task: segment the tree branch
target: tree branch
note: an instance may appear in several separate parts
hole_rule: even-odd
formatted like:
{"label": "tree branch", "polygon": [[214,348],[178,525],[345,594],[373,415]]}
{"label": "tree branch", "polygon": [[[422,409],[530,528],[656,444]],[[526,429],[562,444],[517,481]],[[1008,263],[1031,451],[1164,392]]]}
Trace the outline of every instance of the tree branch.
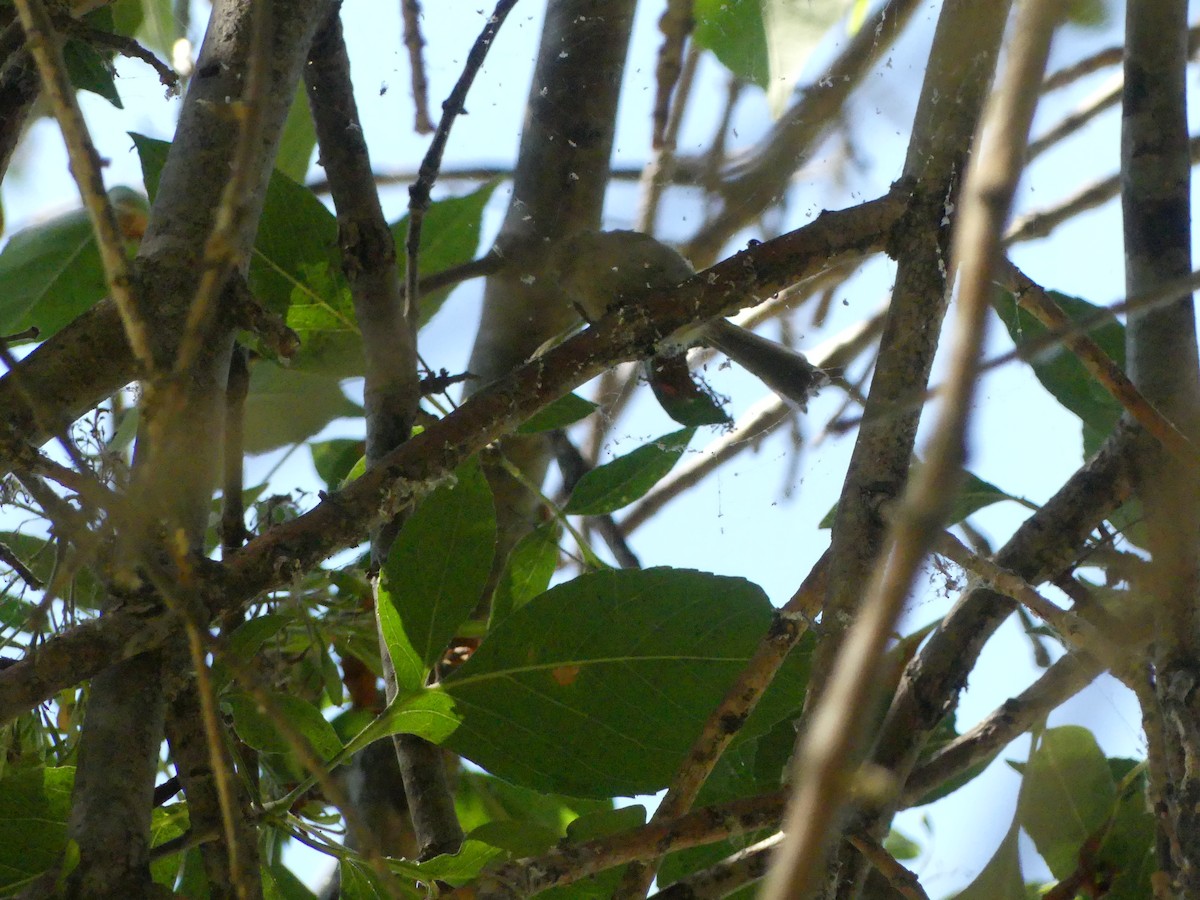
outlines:
{"label": "tree branch", "polygon": [[[1200,756],[1200,698],[1194,689],[1200,678],[1200,618],[1196,609],[1200,588],[1200,473],[1167,454],[1161,446],[1151,446],[1137,461],[1134,472],[1136,490],[1143,504],[1151,571],[1144,589],[1155,599],[1154,684],[1163,727],[1165,772],[1154,766],[1154,775],[1168,779],[1151,787],[1151,793],[1165,800],[1165,808],[1156,809],[1161,847],[1170,847],[1170,859],[1162,859],[1182,896],[1200,894],[1200,776],[1193,762]],[[1174,280],[1191,272],[1190,167],[1186,110],[1187,6],[1186,0],[1133,1],[1126,11],[1125,89],[1122,100],[1122,200],[1127,294],[1138,294]],[[1194,442],[1200,434],[1200,371],[1192,296],[1188,292],[1169,304],[1131,314],[1126,332],[1127,362],[1131,379],[1143,395]]]}

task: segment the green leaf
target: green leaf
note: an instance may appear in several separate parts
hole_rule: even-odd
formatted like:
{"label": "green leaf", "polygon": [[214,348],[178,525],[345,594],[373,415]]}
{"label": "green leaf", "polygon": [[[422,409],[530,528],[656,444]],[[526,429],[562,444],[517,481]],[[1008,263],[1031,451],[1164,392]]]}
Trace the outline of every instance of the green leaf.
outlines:
{"label": "green leaf", "polygon": [[[519,785],[582,797],[600,797],[653,792],[667,784],[705,718],[746,663],[770,627],[774,612],[760,588],[744,580],[682,570],[651,569],[589,573],[544,593],[499,623],[469,660],[439,686],[454,702],[462,723],[443,743],[498,776]],[[739,742],[756,737],[796,710],[806,683],[808,654],[795,652],[738,735]]]}
{"label": "green leaf", "polygon": [[1021,872],[1018,847],[1019,830],[1015,821],[990,860],[976,879],[956,896],[956,900],[1026,900],[1027,896]]}
{"label": "green leaf", "polygon": [[640,827],[647,822],[646,808],[638,803],[618,808],[610,808],[583,815],[571,822],[567,829],[567,838],[574,843],[580,843],[607,836]]}
{"label": "green leaf", "polygon": [[[1122,412],[1122,406],[1090,374],[1074,354],[1059,341],[1036,354],[1030,363],[1037,379],[1063,406],[1080,418],[1085,430],[1085,443],[1094,444],[1110,433]],[[1119,367],[1125,368],[1125,327],[1102,308],[1081,299],[1055,292],[1048,292],[1050,296],[1073,322],[1091,321],[1100,323],[1088,331],[1089,335]],[[1048,330],[1031,314],[1019,308],[1013,295],[1007,292],[997,292],[992,303],[1017,347],[1044,339]]]}
{"label": "green leaf", "polygon": [[[246,694],[234,694],[221,699],[231,712],[236,732],[243,742],[262,753],[287,754],[293,750],[291,742],[275,726],[272,720],[253,696]],[[334,759],[342,749],[342,745],[331,725],[312,704],[295,695],[281,692],[271,692],[269,699],[278,715],[287,721],[292,728],[304,736],[323,760]]]}
{"label": "green leaf", "polygon": [[275,169],[295,182],[303,184],[307,176],[316,142],[316,133],[304,85],[300,83],[297,87],[293,101],[280,138],[280,143],[275,162]]}
{"label": "green leaf", "polygon": [[517,820],[490,821],[477,827],[470,832],[470,838],[499,849],[515,857],[530,857],[540,855],[551,849],[559,840],[561,836],[555,829],[533,823]]}
{"label": "green leaf", "polygon": [[319,476],[330,490],[336,490],[341,487],[358,461],[363,457],[365,450],[364,441],[354,439],[335,439],[322,442],[310,443],[309,448],[314,466]]}
{"label": "green leaf", "polygon": [[[248,619],[236,628],[229,637],[226,643],[226,654],[244,663],[253,659],[265,643],[275,637],[287,624],[288,617],[278,613],[268,613]],[[218,689],[222,690],[232,682],[233,676],[226,665],[219,656],[213,663],[213,680]]]}
{"label": "green leaf", "polygon": [[712,51],[726,68],[739,77],[765,88],[769,78],[769,68],[766,37],[760,0],[695,0],[694,11],[695,25],[692,37],[698,45]]}
{"label": "green leaf", "polygon": [[1095,30],[1101,28],[1111,20],[1111,12],[1105,0],[1069,0],[1067,7],[1067,20],[1070,24]]}
{"label": "green leaf", "polygon": [[143,0],[116,0],[110,8],[114,31],[127,37],[133,37],[144,21],[144,12],[142,6]]}
{"label": "green leaf", "polygon": [[245,416],[245,450],[251,453],[261,453],[280,446],[302,442],[318,432],[333,420],[345,417],[360,417],[363,409],[344,395],[339,381],[319,375],[280,366],[270,361],[260,360],[253,366]]}
{"label": "green leaf", "polygon": [[772,115],[778,118],[788,106],[795,86],[812,52],[832,26],[836,25],[853,0],[760,0],[769,76],[767,91],[768,104]]}
{"label": "green leaf", "polygon": [[461,716],[454,698],[436,686],[400,695],[384,711],[346,744],[339,758],[339,762],[377,740],[398,733],[414,734],[434,743],[443,743],[461,724]]}
{"label": "green leaf", "polygon": [[151,203],[155,200],[161,176],[170,148],[170,143],[165,141],[157,140],[135,132],[130,132],[129,135],[139,156],[139,160],[142,170],[144,183]]}
{"label": "green leaf", "polygon": [[547,589],[557,566],[559,554],[558,538],[560,530],[556,523],[544,523],[520,540],[511,552],[505,569],[496,587],[491,606],[491,620],[494,624]]}
{"label": "green leaf", "polygon": [[[425,276],[438,273],[472,260],[477,252],[483,210],[499,182],[493,181],[464,196],[444,199],[433,204],[426,213],[423,221],[420,254],[420,275]],[[425,325],[440,309],[451,289],[445,288],[420,298],[419,326]],[[407,259],[404,247],[407,235],[408,217],[406,216],[390,227],[396,242],[398,267],[402,278],[407,271]]]}
{"label": "green leaf", "polygon": [[504,822],[515,820],[532,823],[553,831],[560,838],[566,835],[567,827],[581,815],[595,813],[612,808],[611,802],[606,800],[590,800],[534,791],[514,785],[486,773],[465,770],[459,773],[455,804],[461,826],[468,832],[487,822]]}
{"label": "green leaf", "polygon": [[[189,824],[188,806],[184,801],[153,809],[152,813],[151,832],[151,847],[157,848],[187,832]],[[151,873],[155,883],[171,888],[175,886],[182,860],[178,852],[158,859],[151,863]]]}
{"label": "green leaf", "polygon": [[951,511],[950,523],[954,524],[962,521],[981,509],[1000,502],[1011,501],[1035,511],[1038,507],[1026,499],[1010,494],[968,471],[964,473],[959,492]]}
{"label": "green leaf", "polygon": [[460,886],[475,878],[488,863],[502,855],[502,851],[489,844],[468,838],[457,853],[440,855],[420,864],[420,872],[424,880],[433,881],[443,881],[455,886]]}
{"label": "green leaf", "polygon": [[[45,340],[97,303],[107,292],[107,283],[87,214],[78,210],[16,233],[0,253],[0,282],[5,286],[0,301],[0,334],[11,334],[33,326],[39,329],[38,340]],[[119,216],[144,217],[147,206],[144,198],[128,188],[115,188],[108,194]]]}
{"label": "green leaf", "polygon": [[699,45],[712,51],[732,73],[767,90],[772,115],[778,116],[787,105],[797,80],[811,52],[851,4],[852,0],[826,0],[816,3],[805,0],[694,0],[695,27],[693,37]]}
{"label": "green leaf", "polygon": [[1114,874],[1105,896],[1105,900],[1139,900],[1152,895],[1150,877],[1158,869],[1154,854],[1156,827],[1154,817],[1147,809],[1145,793],[1145,763],[1121,759],[1108,759],[1114,779],[1122,786],[1112,818],[1112,823],[1096,853],[1097,868]]}
{"label": "green leaf", "polygon": [[0,781],[0,891],[8,893],[43,873],[59,862],[67,843],[67,822],[75,771],[73,767],[18,770]]}
{"label": "green leaf", "polygon": [[277,861],[261,867],[263,900],[316,900],[316,896],[289,870]]}
{"label": "green leaf", "polygon": [[921,845],[897,830],[891,829],[883,843],[884,848],[896,859],[902,861],[917,859],[922,853]]}
{"label": "green leaf", "polygon": [[[286,316],[287,324],[299,334],[303,346],[291,363],[292,370],[305,370],[338,379],[363,374],[361,342],[348,289],[339,262],[336,217],[305,187],[275,171],[269,180],[247,279],[255,298],[271,311]],[[156,195],[158,182],[171,145],[133,133],[133,139],[142,163],[144,180],[152,198]]]}
{"label": "green leaf", "polygon": [[276,172],[270,180],[251,261],[248,281],[254,296],[269,309],[286,316],[287,324],[297,332],[303,345],[291,362],[292,366],[337,377],[361,375],[363,371],[361,340],[347,283],[340,268],[336,219],[309,189]]}
{"label": "green leaf", "polygon": [[1017,821],[1029,835],[1054,876],[1060,880],[1075,871],[1080,848],[1107,819],[1116,799],[1115,786],[1108,762],[1089,730],[1078,726],[1065,726],[1045,731],[1026,765],[1017,807]]}
{"label": "green leaf", "polygon": [[72,84],[75,88],[89,91],[107,100],[116,108],[123,109],[123,105],[116,87],[111,63],[93,47],[83,41],[71,39],[67,41],[63,48],[64,62]]}
{"label": "green leaf", "polygon": [[564,428],[590,415],[599,406],[573,393],[568,393],[536,413],[516,430],[518,434],[532,434]]}
{"label": "green leaf", "polygon": [[391,900],[392,894],[388,887],[381,883],[378,875],[358,860],[345,859],[341,864],[340,871],[339,896],[344,900]]}
{"label": "green leaf", "polygon": [[456,470],[452,484],[441,485],[420,503],[404,525],[384,564],[379,585],[378,612],[384,639],[392,658],[400,688],[409,691],[419,689],[462,623],[477,609],[491,569],[496,539],[496,517],[491,490],[477,460],[473,458]]}
{"label": "green leaf", "polygon": [[[169,59],[176,39],[179,37],[173,5],[173,0],[118,0],[118,9],[114,11],[114,17],[121,34],[136,37],[145,45],[163,57]],[[129,28],[137,30],[125,30]]]}
{"label": "green leaf", "polygon": [[613,512],[642,497],[671,470],[683,453],[695,432],[694,426],[666,435],[637,449],[626,455],[594,469],[584,475],[577,484],[564,509],[565,513],[579,515],[598,515]]}

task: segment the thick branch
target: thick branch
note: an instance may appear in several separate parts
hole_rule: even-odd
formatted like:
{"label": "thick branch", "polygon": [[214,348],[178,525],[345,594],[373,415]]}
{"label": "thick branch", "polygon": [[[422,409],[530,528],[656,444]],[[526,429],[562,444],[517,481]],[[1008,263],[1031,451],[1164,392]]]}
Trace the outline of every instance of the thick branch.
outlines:
{"label": "thick branch", "polygon": [[[1170,847],[1170,859],[1160,858],[1182,896],[1200,894],[1200,780],[1194,762],[1200,754],[1200,697],[1194,689],[1200,676],[1200,614],[1200,472],[1153,446],[1137,461],[1135,487],[1144,507],[1148,548],[1153,562],[1145,589],[1155,600],[1155,692],[1161,712],[1165,772],[1156,767],[1152,793],[1166,800],[1157,810],[1160,847]],[[1127,293],[1142,293],[1187,274],[1191,269],[1190,176],[1186,107],[1187,0],[1134,0],[1128,5],[1126,25],[1125,89],[1122,100],[1122,195]],[[1192,296],[1185,293],[1167,305],[1130,314],[1126,337],[1129,376],[1143,396],[1194,441],[1200,433],[1200,372]]]}

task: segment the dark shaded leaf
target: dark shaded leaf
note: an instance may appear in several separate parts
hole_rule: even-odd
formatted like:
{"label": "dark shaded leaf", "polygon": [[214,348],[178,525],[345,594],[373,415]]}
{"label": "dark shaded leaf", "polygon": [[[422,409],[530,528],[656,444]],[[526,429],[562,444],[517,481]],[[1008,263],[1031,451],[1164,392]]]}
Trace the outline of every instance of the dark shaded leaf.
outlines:
{"label": "dark shaded leaf", "polygon": [[655,357],[646,364],[647,377],[655,397],[664,410],[674,421],[686,426],[725,425],[730,423],[730,419],[710,389],[692,374],[683,355]]}
{"label": "dark shaded leaf", "polygon": [[310,443],[309,448],[315,469],[329,490],[336,490],[342,486],[356,464],[365,454],[365,445],[362,440],[350,439],[334,439],[327,441]]}
{"label": "dark shaded leaf", "polygon": [[116,108],[123,109],[123,105],[115,84],[111,63],[92,46],[80,40],[68,40],[63,48],[63,58],[72,85],[78,89],[86,90],[107,100]]}
{"label": "dark shaded leaf", "polygon": [[7,893],[41,874],[59,862],[67,841],[66,827],[75,772],[73,767],[39,768],[15,771],[0,781],[0,890]]}

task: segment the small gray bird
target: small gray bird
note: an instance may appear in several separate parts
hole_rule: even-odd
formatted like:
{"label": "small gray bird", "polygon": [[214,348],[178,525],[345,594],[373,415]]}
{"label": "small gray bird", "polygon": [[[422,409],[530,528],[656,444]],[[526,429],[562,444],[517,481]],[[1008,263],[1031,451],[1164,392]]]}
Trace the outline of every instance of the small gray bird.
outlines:
{"label": "small gray bird", "polygon": [[[650,291],[675,286],[691,277],[695,270],[681,254],[649,235],[637,231],[619,230],[599,232],[582,232],[562,242],[556,255],[556,273],[565,294],[593,320],[601,318],[608,310],[634,302]],[[720,318],[676,331],[666,342],[668,347],[710,346],[723,353],[764,382],[780,396],[804,410],[809,396],[828,381],[828,376],[799,353]]]}

